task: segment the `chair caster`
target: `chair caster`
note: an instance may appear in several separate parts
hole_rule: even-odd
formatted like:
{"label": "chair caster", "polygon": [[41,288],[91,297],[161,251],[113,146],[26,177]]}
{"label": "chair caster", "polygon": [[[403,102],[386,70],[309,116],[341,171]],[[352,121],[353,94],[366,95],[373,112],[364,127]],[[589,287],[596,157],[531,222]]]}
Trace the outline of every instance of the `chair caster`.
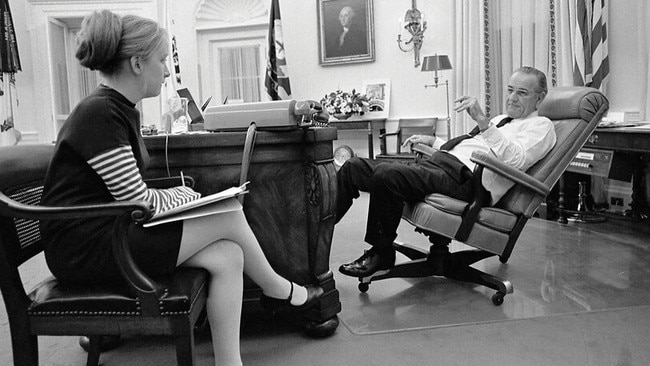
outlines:
{"label": "chair caster", "polygon": [[310,336],[316,338],[321,338],[328,337],[334,333],[339,325],[339,319],[336,315],[331,318],[319,323],[319,322],[307,320],[303,322],[302,326],[305,332]]}
{"label": "chair caster", "polygon": [[369,283],[360,282],[358,285],[358,288],[360,292],[365,293],[369,290]]}
{"label": "chair caster", "polygon": [[495,306],[499,306],[503,304],[505,295],[503,292],[496,292],[492,297],[492,301]]}

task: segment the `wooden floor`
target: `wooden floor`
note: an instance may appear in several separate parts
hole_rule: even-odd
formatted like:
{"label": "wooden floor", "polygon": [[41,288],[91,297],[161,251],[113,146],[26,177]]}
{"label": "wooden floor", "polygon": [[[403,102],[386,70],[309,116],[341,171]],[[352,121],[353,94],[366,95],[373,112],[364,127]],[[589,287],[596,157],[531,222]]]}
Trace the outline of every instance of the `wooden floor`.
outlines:
{"label": "wooden floor", "polygon": [[[366,295],[358,292],[356,279],[343,276],[336,271],[340,263],[355,259],[367,247],[362,240],[368,196],[362,195],[345,218],[337,225],[332,247],[331,264],[341,296],[340,326],[332,337],[315,340],[303,334],[297,325],[255,311],[243,314],[242,355],[245,365],[608,365],[650,365],[650,224],[610,219],[602,224],[562,224],[540,219],[532,219],[524,230],[509,262],[503,265],[494,257],[478,263],[477,267],[509,279],[515,290],[499,308],[489,301],[493,291],[436,277],[419,279],[393,279],[372,283]],[[172,341],[164,338],[127,339],[122,347],[102,355],[102,365],[173,365],[175,360]],[[75,337],[43,337],[40,342],[41,365],[84,365],[86,354],[79,348]],[[0,305],[0,365],[11,365],[11,356],[8,327],[4,307]],[[212,365],[213,360],[208,332],[198,332],[197,337],[198,365]],[[400,227],[399,240],[427,247],[427,241],[405,224]],[[40,259],[30,264],[31,282],[48,275],[44,262]],[[457,243],[451,243],[455,250],[462,246]]]}

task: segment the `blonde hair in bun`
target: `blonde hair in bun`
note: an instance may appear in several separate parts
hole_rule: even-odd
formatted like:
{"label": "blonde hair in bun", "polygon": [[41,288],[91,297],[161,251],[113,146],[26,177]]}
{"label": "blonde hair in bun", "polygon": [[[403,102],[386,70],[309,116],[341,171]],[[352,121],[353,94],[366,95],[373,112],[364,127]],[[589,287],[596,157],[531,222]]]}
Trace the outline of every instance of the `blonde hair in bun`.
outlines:
{"label": "blonde hair in bun", "polygon": [[135,56],[147,58],[157,49],[168,42],[168,33],[153,20],[134,15],[128,15],[120,16],[107,10],[93,12],[84,18],[81,29],[77,36],[77,48],[75,56],[82,66],[108,74],[119,71],[119,66],[122,60]]}

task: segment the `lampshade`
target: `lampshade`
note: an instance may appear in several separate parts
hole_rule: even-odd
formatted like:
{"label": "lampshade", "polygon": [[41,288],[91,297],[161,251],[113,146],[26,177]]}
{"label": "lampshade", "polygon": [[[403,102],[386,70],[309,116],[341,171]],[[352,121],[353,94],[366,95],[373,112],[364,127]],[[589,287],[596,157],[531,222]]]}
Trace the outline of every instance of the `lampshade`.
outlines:
{"label": "lampshade", "polygon": [[421,71],[433,71],[448,70],[452,69],[452,68],[448,55],[433,55],[431,56],[425,56],[422,65]]}

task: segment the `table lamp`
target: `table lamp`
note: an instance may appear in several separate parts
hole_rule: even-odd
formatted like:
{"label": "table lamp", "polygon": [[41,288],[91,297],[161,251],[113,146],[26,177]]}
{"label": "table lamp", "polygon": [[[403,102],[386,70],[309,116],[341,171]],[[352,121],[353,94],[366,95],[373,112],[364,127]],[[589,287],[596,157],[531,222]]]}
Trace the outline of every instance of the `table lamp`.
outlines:
{"label": "table lamp", "polygon": [[[448,55],[437,55],[425,56],[423,60],[421,71],[426,72],[434,71],[434,84],[425,85],[425,88],[432,87],[437,87],[442,84],[438,83],[439,78],[438,75],[438,71],[451,70],[452,68]],[[448,80],[445,80],[446,91],[447,105],[447,139],[451,139],[450,113],[449,108],[449,101]]]}

